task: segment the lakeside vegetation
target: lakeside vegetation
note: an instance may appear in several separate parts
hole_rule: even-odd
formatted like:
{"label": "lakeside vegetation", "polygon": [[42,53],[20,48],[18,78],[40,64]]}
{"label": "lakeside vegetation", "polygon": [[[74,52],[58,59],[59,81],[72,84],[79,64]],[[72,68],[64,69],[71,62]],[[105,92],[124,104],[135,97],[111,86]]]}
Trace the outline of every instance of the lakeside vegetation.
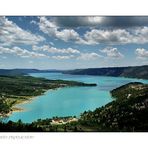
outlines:
{"label": "lakeside vegetation", "polygon": [[83,86],[81,87],[88,86],[96,86],[96,84],[88,84],[81,82],[72,81],[56,80],[48,80],[44,78],[37,78],[29,76],[0,76],[0,116],[7,116],[7,114],[12,112],[15,108],[16,109],[14,106],[19,103],[23,103],[23,102],[31,100],[33,97],[41,95],[45,92],[50,89],[54,89],[62,87]]}
{"label": "lakeside vegetation", "polygon": [[109,103],[103,107],[99,108],[92,112],[91,111],[85,112],[81,115],[80,121],[81,125],[92,127],[95,127],[97,132],[98,131],[144,131],[148,131],[148,94],[147,89],[148,91],[148,86],[147,84],[137,83],[130,83],[125,85],[111,91],[112,96],[114,97],[114,101],[110,103]]}
{"label": "lakeside vegetation", "polygon": [[0,123],[0,131],[16,131],[20,132],[23,131],[42,132],[40,131],[47,132],[94,132],[98,131],[101,132],[105,131],[118,132],[120,131],[125,132],[135,132],[133,131],[140,132],[138,131],[147,132],[148,130],[148,91],[147,93],[148,88],[148,84],[145,84],[137,82],[127,84],[115,89],[111,91],[111,93],[114,99],[115,100],[102,107],[98,108],[93,111],[85,111],[85,112],[81,114],[79,118],[73,117],[55,117],[51,119],[39,119],[29,124],[27,123],[22,123],[20,119],[18,122],[14,122],[10,121],[7,123]]}

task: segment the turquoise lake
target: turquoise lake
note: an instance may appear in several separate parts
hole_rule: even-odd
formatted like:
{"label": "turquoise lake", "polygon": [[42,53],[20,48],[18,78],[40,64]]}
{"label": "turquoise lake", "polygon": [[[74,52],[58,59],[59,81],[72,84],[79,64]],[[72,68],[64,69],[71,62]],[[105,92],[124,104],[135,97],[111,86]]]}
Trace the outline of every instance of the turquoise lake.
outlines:
{"label": "turquoise lake", "polygon": [[25,110],[22,112],[13,112],[11,116],[5,120],[19,121],[17,120],[21,119],[24,122],[29,123],[40,118],[40,119],[51,118],[55,116],[60,116],[58,117],[67,116],[72,116],[74,115],[79,116],[82,112],[90,110],[94,110],[95,108],[100,107],[106,104],[111,101],[112,101],[112,98],[110,94],[110,90],[130,82],[139,82],[148,83],[148,80],[134,79],[119,77],[94,76],[82,75],[72,75],[57,73],[32,73],[29,75],[36,77],[43,77],[49,79],[53,79],[72,80],[79,81],[89,83],[97,83],[97,87],[72,87],[60,88],[56,90],[51,90],[47,91],[44,95],[40,96],[37,97],[30,102],[24,104],[20,104],[16,106]]}

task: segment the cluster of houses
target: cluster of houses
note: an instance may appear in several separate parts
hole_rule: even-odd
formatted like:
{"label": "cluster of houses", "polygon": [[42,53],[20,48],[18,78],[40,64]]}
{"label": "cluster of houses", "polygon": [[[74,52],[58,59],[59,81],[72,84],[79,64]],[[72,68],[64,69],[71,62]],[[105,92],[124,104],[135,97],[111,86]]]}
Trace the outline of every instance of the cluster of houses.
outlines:
{"label": "cluster of houses", "polygon": [[77,122],[79,120],[77,118],[73,117],[68,117],[66,118],[55,118],[51,120],[53,121],[50,123],[55,125],[56,123],[57,125],[69,123],[73,122]]}

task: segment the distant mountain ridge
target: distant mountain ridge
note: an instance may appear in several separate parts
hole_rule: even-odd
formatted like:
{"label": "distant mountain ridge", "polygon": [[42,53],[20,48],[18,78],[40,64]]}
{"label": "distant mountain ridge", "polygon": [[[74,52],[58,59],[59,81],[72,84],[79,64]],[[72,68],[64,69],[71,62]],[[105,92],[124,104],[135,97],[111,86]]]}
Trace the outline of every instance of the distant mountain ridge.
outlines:
{"label": "distant mountain ridge", "polygon": [[148,65],[144,65],[142,66],[138,66],[120,67],[114,67],[96,68],[79,69],[71,70],[61,70],[51,69],[47,70],[31,69],[0,69],[0,75],[26,75],[30,73],[44,73],[59,72],[64,74],[81,75],[90,75],[107,76],[122,77],[135,78],[144,79],[148,79]]}
{"label": "distant mountain ridge", "polygon": [[82,69],[78,69],[66,71],[62,72],[66,74],[81,75],[91,75],[106,76],[125,77],[131,78],[148,79],[148,65],[144,65],[142,66],[137,66],[121,67],[116,67],[100,68],[94,68]]}
{"label": "distant mountain ridge", "polygon": [[53,69],[49,70],[45,70],[31,69],[0,69],[0,75],[27,75],[29,73],[43,73],[56,72],[60,72],[57,70],[51,70]]}

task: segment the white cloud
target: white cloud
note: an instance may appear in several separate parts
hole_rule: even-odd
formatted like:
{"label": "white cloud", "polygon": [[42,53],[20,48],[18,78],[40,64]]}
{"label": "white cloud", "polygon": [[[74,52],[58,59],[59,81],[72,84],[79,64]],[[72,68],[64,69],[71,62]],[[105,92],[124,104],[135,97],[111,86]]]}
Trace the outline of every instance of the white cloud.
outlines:
{"label": "white cloud", "polygon": [[62,49],[54,47],[51,47],[47,45],[42,45],[44,46],[34,46],[33,45],[32,50],[37,51],[42,51],[47,52],[52,54],[56,54],[57,55],[51,56],[51,58],[59,60],[71,59],[71,58],[83,60],[94,60],[98,58],[102,57],[102,56],[98,54],[93,52],[91,53],[83,53],[76,49],[70,48]]}
{"label": "white cloud", "polygon": [[87,45],[100,44],[102,43],[107,44],[127,44],[131,43],[140,44],[148,43],[148,27],[134,27],[136,28],[128,29],[114,29],[110,30],[108,29],[104,30],[98,29],[92,29],[91,31],[87,31],[84,35],[83,39],[76,43],[83,44],[89,44]]}
{"label": "white cloud", "polygon": [[50,36],[54,35],[55,37],[55,32],[57,31],[57,27],[55,23],[50,21],[45,18],[47,17],[40,17],[39,20],[40,18],[39,26],[40,30],[47,34],[52,35]]}
{"label": "white cloud", "polygon": [[58,56],[52,56],[53,59],[61,60],[70,59],[74,57],[74,55],[70,55],[66,56],[56,55]]}
{"label": "white cloud", "polygon": [[50,36],[51,36],[55,37],[64,41],[70,41],[68,40],[74,41],[78,41],[80,39],[79,35],[75,30],[71,29],[60,29],[59,31],[59,28],[56,24],[56,23],[50,20],[49,20],[45,17],[40,17],[39,27],[41,31]]}
{"label": "white cloud", "polygon": [[[97,25],[102,23],[105,18],[106,17],[95,16],[91,16],[89,17],[90,16],[86,17],[86,22],[88,22],[88,24],[93,25]],[[84,18],[85,20],[85,17]]]}
{"label": "white cloud", "polygon": [[49,42],[50,45],[54,46],[54,43],[53,42]]}
{"label": "white cloud", "polygon": [[148,58],[148,50],[147,50],[143,48],[137,48],[135,51],[136,54],[138,58],[144,59]]}
{"label": "white cloud", "polygon": [[148,27],[136,27],[132,33],[133,33],[133,43],[136,43],[141,44],[148,43]]}
{"label": "white cloud", "polygon": [[[111,29],[91,29],[90,31],[86,31],[83,35],[79,36],[81,35],[73,29],[61,29],[59,25],[58,27],[59,20],[57,18],[55,19],[56,21],[49,19],[48,19],[45,17],[40,17],[40,21],[39,24],[40,30],[49,35],[50,36],[52,36],[62,40],[66,42],[68,41],[72,41],[78,44],[84,44],[89,45],[102,44],[100,43],[107,44],[112,44],[110,45],[119,44],[127,44],[131,43],[140,44],[148,43],[148,27],[137,27],[122,29],[113,28]],[[84,17],[83,21],[86,22],[96,23],[96,24],[100,22],[105,19],[102,17]]]}
{"label": "white cloud", "polygon": [[31,19],[30,24],[34,24],[37,25],[38,23],[36,21],[32,20]]}
{"label": "white cloud", "polygon": [[31,48],[35,51],[46,51],[50,53],[54,53],[67,54],[78,54],[81,52],[79,50],[71,48],[63,49],[65,48],[61,49],[63,48],[59,49],[61,48],[51,47],[47,45],[43,45],[43,46],[38,47],[40,46],[34,46]]}
{"label": "white cloud", "polygon": [[95,16],[70,16],[66,17],[68,16],[64,17],[66,16],[62,16],[60,17],[52,17],[51,19],[57,26],[64,27],[81,27],[85,26],[87,27],[100,25],[105,21],[105,17]]}
{"label": "white cloud", "polygon": [[35,35],[28,31],[26,31],[22,29],[14,23],[11,21],[10,21],[5,17],[0,17],[0,44],[3,45],[7,46],[10,45],[21,44],[25,44],[29,45],[36,44],[45,40],[42,36],[38,35]]}
{"label": "white cloud", "polygon": [[64,29],[60,31],[56,31],[55,36],[56,34],[56,37],[62,40],[67,41],[71,40],[72,41],[78,41],[79,39],[80,38],[78,33],[72,29]]}
{"label": "white cloud", "polygon": [[98,58],[102,57],[102,56],[96,53],[92,52],[93,53],[81,53],[79,57],[76,59],[81,60],[94,60]]}
{"label": "white cloud", "polygon": [[8,48],[4,47],[0,47],[0,54],[7,53],[8,54],[12,54],[22,57],[26,58],[29,57],[37,58],[42,57],[46,57],[46,55],[44,54],[34,52],[26,50],[27,49],[22,49],[18,47]]}
{"label": "white cloud", "polygon": [[92,29],[91,31],[87,31],[84,35],[84,39],[86,44],[98,44],[102,43],[113,44],[117,44],[121,43],[124,44],[129,43],[132,37],[132,35],[130,33],[123,29],[107,30],[102,30]]}
{"label": "white cloud", "polygon": [[[94,60],[98,58],[102,57],[102,56],[98,54],[93,52],[91,53],[83,53],[76,49],[70,48],[62,49],[54,47],[51,47],[47,45],[42,45],[44,46],[34,46],[31,48],[35,51],[42,51],[54,54],[58,54],[50,57],[54,59],[61,60],[69,59],[73,58],[81,60]],[[65,54],[63,55],[62,55],[60,54]],[[66,54],[68,55],[64,55]]]}
{"label": "white cloud", "polygon": [[117,48],[108,47],[106,48],[105,48],[99,51],[103,52],[101,53],[106,53],[107,55],[107,57],[112,58],[119,59],[117,58],[122,58],[125,56],[119,52]]}
{"label": "white cloud", "polygon": [[54,47],[51,47],[47,45],[42,45],[44,46],[34,46],[33,45],[32,50],[37,51],[42,51],[47,52],[53,54],[57,54],[53,56],[51,56],[51,58],[59,60],[71,59],[72,58],[79,60],[94,60],[101,57],[104,57],[98,54],[93,52],[91,53],[85,53],[81,52],[77,49],[69,48],[64,49],[64,48],[62,49]]}

